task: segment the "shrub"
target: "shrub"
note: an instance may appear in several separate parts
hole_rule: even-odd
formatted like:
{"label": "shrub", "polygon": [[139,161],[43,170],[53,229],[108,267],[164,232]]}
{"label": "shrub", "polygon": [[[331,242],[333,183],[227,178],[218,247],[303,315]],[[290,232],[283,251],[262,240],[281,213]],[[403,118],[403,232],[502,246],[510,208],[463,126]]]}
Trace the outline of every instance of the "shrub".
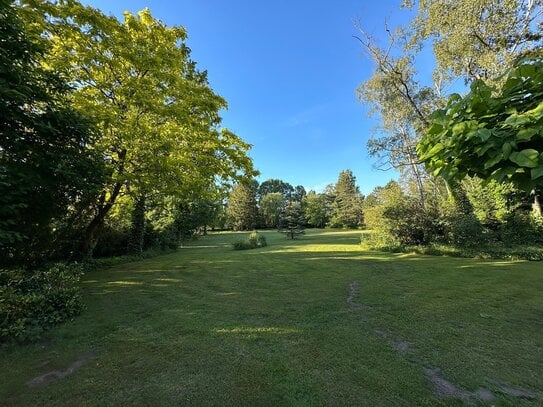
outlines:
{"label": "shrub", "polygon": [[445,217],[444,222],[445,233],[447,242],[459,247],[466,247],[488,243],[491,239],[491,234],[490,230],[485,230],[479,221],[474,215],[459,214],[456,214]]}
{"label": "shrub", "polygon": [[44,330],[51,326],[70,318],[80,313],[83,307],[79,286],[79,281],[83,273],[83,266],[76,264],[66,264],[58,263],[42,269],[29,270],[23,269],[0,269],[0,342],[11,340],[23,341],[39,339]]}
{"label": "shrub", "polygon": [[233,243],[233,248],[236,250],[244,250],[258,248],[267,246],[267,242],[265,236],[255,231],[250,234],[247,239],[241,241],[237,241]]}

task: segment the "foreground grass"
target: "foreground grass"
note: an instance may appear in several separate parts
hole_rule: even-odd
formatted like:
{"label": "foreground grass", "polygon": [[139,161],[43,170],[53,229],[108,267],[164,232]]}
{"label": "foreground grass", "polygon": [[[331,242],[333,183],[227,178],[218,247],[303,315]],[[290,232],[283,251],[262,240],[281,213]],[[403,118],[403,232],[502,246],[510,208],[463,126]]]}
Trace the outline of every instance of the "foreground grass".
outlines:
{"label": "foreground grass", "polygon": [[[217,234],[201,239],[175,253],[88,273],[84,281],[87,310],[76,320],[53,329],[42,343],[22,346],[12,345],[0,349],[0,405],[366,405],[371,406],[484,404],[477,397],[465,396],[483,387],[494,394],[493,405],[540,405],[543,401],[543,263],[494,261],[371,252],[359,248],[359,232],[311,231],[301,240],[292,242],[273,232],[266,232],[269,247],[248,251],[234,251],[229,244],[241,237],[235,233]],[[461,391],[454,397],[438,394],[427,373],[435,371]],[[506,388],[527,389],[531,397],[507,395]]]}

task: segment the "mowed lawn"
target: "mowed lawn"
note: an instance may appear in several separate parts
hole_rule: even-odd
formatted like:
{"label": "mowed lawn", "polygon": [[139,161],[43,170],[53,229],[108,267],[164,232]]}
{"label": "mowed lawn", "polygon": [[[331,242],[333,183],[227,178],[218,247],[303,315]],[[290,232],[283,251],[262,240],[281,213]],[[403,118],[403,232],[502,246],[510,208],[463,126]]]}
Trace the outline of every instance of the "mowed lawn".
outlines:
{"label": "mowed lawn", "polygon": [[79,318],[52,329],[39,344],[0,347],[0,405],[56,406],[169,405],[317,406],[321,405],[356,406],[543,405],[543,263],[494,261],[371,252],[359,247],[360,231],[311,230],[300,240],[290,241],[275,232],[265,232],[269,247],[245,251],[233,251],[230,243],[247,234],[231,233],[214,234],[191,243],[175,253],[89,273],[83,280],[86,309]]}

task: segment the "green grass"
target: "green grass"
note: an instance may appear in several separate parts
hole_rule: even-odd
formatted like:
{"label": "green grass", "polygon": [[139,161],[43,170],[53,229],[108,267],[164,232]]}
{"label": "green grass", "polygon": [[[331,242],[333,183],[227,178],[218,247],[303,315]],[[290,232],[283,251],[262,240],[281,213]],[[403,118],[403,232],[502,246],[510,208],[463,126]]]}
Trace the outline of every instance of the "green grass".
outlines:
{"label": "green grass", "polygon": [[[462,399],[436,396],[424,369],[439,368],[444,378],[470,393],[483,386],[497,396],[492,405],[540,405],[543,401],[543,263],[482,260],[373,252],[360,248],[358,231],[309,231],[301,240],[291,241],[275,232],[265,232],[269,247],[247,251],[234,251],[230,243],[243,237],[236,233],[214,234],[191,243],[175,253],[91,272],[83,279],[87,309],[78,319],[54,328],[40,344],[11,345],[0,348],[0,405],[83,405],[96,406],[119,405],[270,405],[334,405],[401,406],[462,405]],[[78,359],[87,361],[90,354],[95,357],[66,377],[32,388],[26,382],[49,371],[64,371]],[[503,385],[531,390],[537,399],[514,398],[503,393]],[[402,343],[409,349],[404,353],[395,349]]]}

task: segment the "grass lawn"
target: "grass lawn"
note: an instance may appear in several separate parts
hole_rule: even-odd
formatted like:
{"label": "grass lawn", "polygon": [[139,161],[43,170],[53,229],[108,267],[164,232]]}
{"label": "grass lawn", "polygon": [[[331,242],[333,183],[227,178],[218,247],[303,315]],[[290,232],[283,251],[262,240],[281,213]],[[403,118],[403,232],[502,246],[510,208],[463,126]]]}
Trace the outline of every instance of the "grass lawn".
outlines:
{"label": "grass lawn", "polygon": [[96,406],[121,405],[245,405],[297,405],[407,406],[460,405],[543,405],[543,262],[495,261],[372,252],[359,248],[359,231],[310,230],[301,240],[289,241],[275,232],[266,232],[268,248],[235,252],[229,244],[242,234],[228,233],[214,234],[193,242],[175,253],[89,273],[83,280],[87,310],[77,319],[54,328],[40,344],[11,345],[0,348],[0,405],[85,405]]}

